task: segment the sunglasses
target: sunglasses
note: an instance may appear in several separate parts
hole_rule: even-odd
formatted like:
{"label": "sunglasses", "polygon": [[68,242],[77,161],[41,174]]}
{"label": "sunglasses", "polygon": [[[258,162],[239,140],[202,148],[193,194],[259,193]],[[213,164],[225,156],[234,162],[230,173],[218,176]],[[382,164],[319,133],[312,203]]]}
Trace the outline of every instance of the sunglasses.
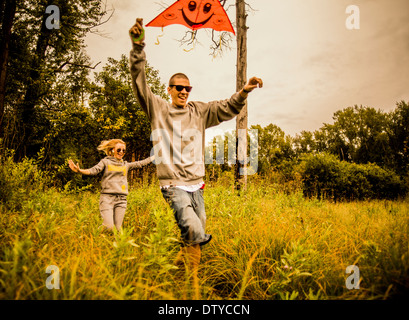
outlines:
{"label": "sunglasses", "polygon": [[174,85],[168,85],[171,87],[175,87],[177,91],[181,92],[183,89],[187,90],[185,91],[189,93],[190,91],[191,93],[192,87],[190,86]]}
{"label": "sunglasses", "polygon": [[126,149],[123,149],[119,148],[115,150],[117,151],[115,152],[119,153],[121,152],[125,153],[126,151]]}

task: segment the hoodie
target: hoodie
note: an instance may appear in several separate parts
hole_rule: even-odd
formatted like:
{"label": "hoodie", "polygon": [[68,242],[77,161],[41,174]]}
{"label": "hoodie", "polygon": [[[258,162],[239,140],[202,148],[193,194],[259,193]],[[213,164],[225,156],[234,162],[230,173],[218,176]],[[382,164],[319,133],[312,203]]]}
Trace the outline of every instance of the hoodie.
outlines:
{"label": "hoodie", "polygon": [[185,186],[202,183],[205,172],[204,152],[205,148],[205,129],[219,124],[237,116],[245,105],[245,99],[237,91],[229,99],[205,103],[196,101],[189,101],[184,108],[177,107],[164,99],[153,94],[147,84],[145,71],[146,57],[144,50],[144,44],[133,44],[133,48],[130,54],[130,67],[133,90],[136,97],[151,123],[154,160],[160,185]]}
{"label": "hoodie", "polygon": [[90,175],[96,175],[103,171],[103,174],[101,182],[101,193],[106,194],[128,195],[128,188],[127,175],[128,171],[136,168],[140,168],[152,162],[153,158],[148,158],[141,161],[129,162],[119,160],[112,156],[107,156],[101,160],[98,164],[93,167],[89,169]]}

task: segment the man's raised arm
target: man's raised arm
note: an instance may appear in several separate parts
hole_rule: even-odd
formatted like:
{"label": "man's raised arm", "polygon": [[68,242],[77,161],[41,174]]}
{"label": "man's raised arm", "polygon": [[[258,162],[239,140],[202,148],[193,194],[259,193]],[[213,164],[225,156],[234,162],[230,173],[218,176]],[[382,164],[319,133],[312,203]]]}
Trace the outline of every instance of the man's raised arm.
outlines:
{"label": "man's raised arm", "polygon": [[239,92],[237,92],[229,99],[218,101],[213,101],[208,103],[208,108],[204,108],[204,116],[206,120],[205,124],[206,128],[208,128],[219,124],[224,121],[230,120],[239,114],[242,108],[244,107],[246,98],[247,98],[249,93],[253,91],[256,88],[263,88],[263,83],[262,79],[253,76]]}
{"label": "man's raised arm", "polygon": [[152,119],[152,113],[151,108],[157,104],[157,101],[162,99],[154,95],[151,91],[147,83],[145,74],[146,56],[144,49],[145,32],[143,28],[143,20],[139,17],[129,31],[129,34],[132,41],[132,49],[130,53],[130,69],[132,80],[132,85],[134,93],[142,108],[150,119]]}

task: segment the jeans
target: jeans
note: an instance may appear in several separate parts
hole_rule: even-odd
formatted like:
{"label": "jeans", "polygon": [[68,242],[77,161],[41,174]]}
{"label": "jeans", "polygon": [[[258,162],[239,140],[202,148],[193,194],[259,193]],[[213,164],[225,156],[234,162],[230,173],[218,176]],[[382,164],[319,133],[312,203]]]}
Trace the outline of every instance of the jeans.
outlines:
{"label": "jeans", "polygon": [[211,235],[205,234],[206,216],[203,195],[203,189],[200,189],[194,192],[188,192],[176,187],[170,187],[165,189],[161,189],[163,196],[173,210],[176,221],[181,233],[182,240],[184,245],[189,246],[197,244],[203,245],[207,243],[211,240]]}

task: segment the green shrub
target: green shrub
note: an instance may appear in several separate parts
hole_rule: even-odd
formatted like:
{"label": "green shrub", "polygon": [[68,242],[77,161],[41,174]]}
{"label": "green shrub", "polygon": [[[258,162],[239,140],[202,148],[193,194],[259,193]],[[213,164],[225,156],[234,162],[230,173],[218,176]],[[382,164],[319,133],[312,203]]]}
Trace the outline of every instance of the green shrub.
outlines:
{"label": "green shrub", "polygon": [[352,200],[375,199],[395,199],[405,194],[406,190],[404,182],[393,172],[382,168],[374,164],[356,164],[338,160],[336,156],[326,153],[315,155],[310,154],[305,156],[297,170],[298,170],[302,178],[304,195],[309,197],[314,196],[321,198],[330,198],[336,200]]}
{"label": "green shrub", "polygon": [[21,209],[23,202],[28,199],[31,194],[44,189],[48,181],[47,175],[36,167],[37,166],[34,161],[26,158],[17,163],[13,160],[14,152],[12,151],[7,151],[5,156],[0,158],[0,201],[8,208],[17,210]]}

